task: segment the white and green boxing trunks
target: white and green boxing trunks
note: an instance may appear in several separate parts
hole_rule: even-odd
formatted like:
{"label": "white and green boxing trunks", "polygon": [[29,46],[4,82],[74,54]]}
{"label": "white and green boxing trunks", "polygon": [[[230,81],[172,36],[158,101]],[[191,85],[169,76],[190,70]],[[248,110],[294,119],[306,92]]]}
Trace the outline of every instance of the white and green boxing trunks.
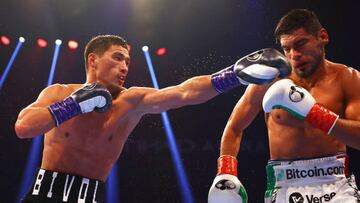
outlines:
{"label": "white and green boxing trunks", "polygon": [[344,153],[333,156],[312,159],[300,160],[293,160],[269,161],[266,168],[267,174],[267,189],[265,193],[265,203],[348,203],[360,203],[360,194],[356,186],[355,177],[348,174],[348,163],[349,157]]}

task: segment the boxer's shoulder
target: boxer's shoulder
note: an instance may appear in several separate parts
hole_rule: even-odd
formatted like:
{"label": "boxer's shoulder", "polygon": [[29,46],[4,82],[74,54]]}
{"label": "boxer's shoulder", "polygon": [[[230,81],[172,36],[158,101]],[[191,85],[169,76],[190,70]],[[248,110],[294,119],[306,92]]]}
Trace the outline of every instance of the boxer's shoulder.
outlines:
{"label": "boxer's shoulder", "polygon": [[83,84],[63,84],[57,83],[49,86],[44,89],[41,94],[51,97],[51,96],[59,98],[62,98],[68,96],[76,90],[83,86]]}
{"label": "boxer's shoulder", "polygon": [[46,88],[49,91],[71,91],[71,92],[82,87],[85,84],[64,84],[56,83],[51,85]]}
{"label": "boxer's shoulder", "polygon": [[155,91],[157,90],[153,88],[141,87],[134,86],[134,87],[127,88],[123,88],[120,92],[118,96],[114,99],[113,103],[119,103],[127,102],[133,105],[136,104],[143,99],[148,92]]}
{"label": "boxer's shoulder", "polygon": [[356,87],[360,87],[360,73],[357,69],[347,66],[343,64],[329,62],[329,69],[332,69],[334,73],[334,75],[335,81],[341,84],[343,90],[345,91],[349,90],[353,90]]}
{"label": "boxer's shoulder", "polygon": [[125,99],[138,99],[143,97],[148,93],[154,91],[156,91],[157,90],[153,88],[143,87],[134,86],[126,89],[125,87],[120,93],[120,97],[124,98]]}
{"label": "boxer's shoulder", "polygon": [[326,66],[329,71],[327,72],[332,73],[333,73],[336,75],[337,79],[345,79],[355,75],[357,75],[358,78],[359,76],[359,72],[355,69],[344,64],[332,62],[330,61],[326,61]]}

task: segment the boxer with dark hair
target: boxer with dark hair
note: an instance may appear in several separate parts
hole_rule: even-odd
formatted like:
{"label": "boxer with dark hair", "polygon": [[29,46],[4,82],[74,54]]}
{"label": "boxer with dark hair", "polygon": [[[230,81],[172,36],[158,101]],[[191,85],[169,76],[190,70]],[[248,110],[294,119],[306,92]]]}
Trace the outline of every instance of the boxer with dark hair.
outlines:
{"label": "boxer with dark hair", "polygon": [[273,49],[266,49],[255,52],[239,60],[236,64],[211,75],[197,76],[187,80],[178,85],[157,90],[153,88],[139,87],[124,88],[124,83],[127,75],[130,62],[130,57],[127,44],[121,37],[110,35],[94,37],[85,48],[86,84],[55,84],[46,88],[41,92],[36,101],[20,111],[15,127],[18,138],[33,138],[44,133],[44,146],[41,167],[37,172],[33,184],[23,202],[104,202],[104,183],[109,174],[112,167],[118,158],[129,135],[143,115],[150,113],[159,113],[175,108],[202,103],[221,93],[240,85],[252,83],[265,84],[271,82],[277,77],[286,77],[290,72],[290,65],[284,56],[279,52]]}
{"label": "boxer with dark hair", "polygon": [[294,9],[281,18],[275,30],[275,35],[291,65],[293,70],[288,79],[281,79],[270,86],[249,85],[244,94],[236,105],[228,121],[222,136],[220,154],[218,161],[218,173],[209,192],[208,203],[239,203],[248,201],[245,189],[237,177],[237,156],[240,149],[240,143],[243,135],[243,131],[263,108],[265,112],[265,120],[267,125],[270,153],[270,160],[266,168],[268,181],[265,196],[265,202],[283,203],[308,202],[336,202],[359,203],[360,195],[355,184],[354,176],[348,171],[348,162],[349,158],[346,152],[346,145],[360,150],[360,79],[360,74],[357,70],[338,63],[331,62],[325,58],[325,46],[329,41],[328,33],[322,26],[314,13],[304,9]]}

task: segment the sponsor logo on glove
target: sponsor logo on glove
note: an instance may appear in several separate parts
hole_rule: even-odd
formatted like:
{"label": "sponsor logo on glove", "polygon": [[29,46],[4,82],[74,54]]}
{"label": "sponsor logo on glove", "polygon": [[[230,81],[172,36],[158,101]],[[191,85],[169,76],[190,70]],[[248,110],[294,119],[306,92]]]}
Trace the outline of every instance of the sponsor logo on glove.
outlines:
{"label": "sponsor logo on glove", "polygon": [[232,181],[224,179],[225,180],[221,180],[215,184],[215,187],[221,190],[231,190],[236,188],[235,182],[234,184]]}
{"label": "sponsor logo on glove", "polygon": [[305,96],[301,87],[297,86],[291,86],[290,89],[289,94],[289,98],[291,101],[296,103],[297,102],[301,102],[299,101],[303,100],[304,96]]}

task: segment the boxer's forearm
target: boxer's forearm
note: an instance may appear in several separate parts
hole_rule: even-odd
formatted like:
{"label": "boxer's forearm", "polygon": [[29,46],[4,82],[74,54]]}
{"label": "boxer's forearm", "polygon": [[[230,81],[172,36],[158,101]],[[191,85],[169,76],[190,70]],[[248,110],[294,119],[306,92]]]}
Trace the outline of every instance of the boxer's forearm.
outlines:
{"label": "boxer's forearm", "polygon": [[27,107],[21,111],[15,124],[15,129],[16,133],[19,138],[32,138],[45,133],[54,127],[55,125],[54,121],[47,107]]}
{"label": "boxer's forearm", "polygon": [[219,94],[214,88],[211,82],[211,76],[209,75],[203,75],[205,76],[200,76],[194,77],[185,81],[178,86],[186,92],[182,93],[187,96],[184,96],[186,103],[188,104],[199,104],[205,102]]}
{"label": "boxer's forearm", "polygon": [[223,135],[221,140],[220,155],[230,155],[236,157],[237,157],[238,154],[240,149],[240,144],[242,135],[242,131],[241,133],[230,132],[229,130],[226,130]]}
{"label": "boxer's forearm", "polygon": [[199,104],[205,102],[219,94],[213,87],[211,83],[211,75],[207,75],[203,76],[199,76],[191,78],[185,81],[178,85],[165,88],[158,90],[150,88],[132,88],[128,91],[141,92],[137,94],[141,96],[140,102],[135,101],[137,111],[145,113],[160,113],[166,111],[170,109],[174,109],[189,105]]}
{"label": "boxer's forearm", "polygon": [[349,146],[354,148],[360,150],[360,121],[341,119],[339,118],[336,123],[330,135],[335,137]]}

